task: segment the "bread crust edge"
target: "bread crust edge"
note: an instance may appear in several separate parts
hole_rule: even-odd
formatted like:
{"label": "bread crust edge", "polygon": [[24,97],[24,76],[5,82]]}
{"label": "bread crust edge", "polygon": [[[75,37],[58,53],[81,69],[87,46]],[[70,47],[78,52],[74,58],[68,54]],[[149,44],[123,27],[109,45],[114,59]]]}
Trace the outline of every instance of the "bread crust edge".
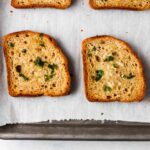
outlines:
{"label": "bread crust edge", "polygon": [[58,6],[50,4],[49,5],[47,4],[41,4],[43,5],[39,4],[41,5],[37,4],[33,4],[24,6],[17,5],[15,1],[16,0],[12,0],[11,2],[11,6],[15,8],[21,9],[32,8],[52,8],[61,9],[65,9],[71,6],[72,0],[69,0],[69,1],[66,5],[62,6]]}
{"label": "bread crust edge", "polygon": [[95,5],[93,1],[94,0],[89,0],[89,3],[90,7],[97,10],[102,9],[119,9],[128,10],[139,11],[143,11],[149,9],[150,9],[150,5],[147,6],[149,7],[139,8],[125,7],[121,6],[123,7],[119,6],[121,7],[117,7],[109,6],[111,7],[108,6],[104,7]]}

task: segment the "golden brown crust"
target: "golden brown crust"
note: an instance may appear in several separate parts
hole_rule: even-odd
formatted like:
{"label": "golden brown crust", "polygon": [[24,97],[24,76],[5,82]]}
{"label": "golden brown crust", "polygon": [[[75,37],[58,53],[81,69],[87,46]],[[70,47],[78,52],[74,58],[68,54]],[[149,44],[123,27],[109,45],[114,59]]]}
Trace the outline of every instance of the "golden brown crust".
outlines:
{"label": "golden brown crust", "polygon": [[107,6],[103,7],[102,6],[98,6],[92,1],[94,0],[89,0],[89,6],[90,4],[91,8],[96,9],[118,9],[131,10],[139,11],[146,10],[150,8],[150,6],[144,7],[145,8],[140,7],[142,8],[129,7],[131,6],[128,7],[124,7],[123,6],[121,7],[122,6],[118,7],[109,6],[111,7]]}
{"label": "golden brown crust", "polygon": [[72,2],[72,0],[68,1],[70,2],[68,3],[67,4],[62,6],[58,6],[50,4],[49,5],[47,4],[39,4],[41,5],[37,4],[35,4],[31,5],[33,4],[30,5],[22,6],[18,4],[17,4],[15,0],[12,0],[11,2],[11,6],[14,6],[12,7],[21,9],[30,8],[50,8],[48,7],[59,9],[65,9],[69,7],[70,7],[70,6]]}
{"label": "golden brown crust", "polygon": [[[83,39],[82,46],[82,52],[83,62],[84,78],[85,93],[87,98],[90,102],[112,102],[116,101],[121,102],[138,102],[143,100],[145,96],[146,90],[146,81],[145,81],[143,65],[139,57],[138,56],[133,50],[129,44],[123,41],[112,36],[104,35],[100,35],[102,36],[97,36],[88,38],[84,40]],[[140,96],[136,97],[134,100],[126,101],[118,99],[110,99],[112,100],[104,99],[106,100],[102,99],[95,99],[93,95],[89,95],[88,91],[87,90],[87,82],[88,84],[87,78],[88,70],[87,72],[86,56],[86,52],[87,48],[86,47],[86,43],[93,40],[102,38],[106,38],[105,37],[113,39],[118,41],[124,44],[129,48],[130,52],[131,53],[133,54],[139,63],[140,65],[140,67],[142,71],[142,75],[141,75],[144,80],[144,86],[140,94]]]}
{"label": "golden brown crust", "polygon": [[61,96],[68,95],[70,93],[71,83],[71,79],[68,66],[68,61],[66,57],[63,53],[61,49],[58,47],[57,43],[54,38],[53,38],[50,36],[46,34],[43,35],[48,38],[50,42],[52,42],[54,44],[55,48],[59,50],[60,55],[61,55],[65,62],[64,65],[65,63],[65,70],[67,74],[67,79],[68,83],[64,91],[66,92],[58,94],[53,93],[49,94],[49,93],[44,94],[46,93],[38,94],[40,93],[29,93],[25,94],[19,93],[19,94],[14,92],[12,88],[11,83],[13,82],[11,76],[10,77],[11,70],[11,66],[8,58],[7,47],[6,42],[8,37],[9,38],[11,36],[18,34],[18,35],[21,34],[25,33],[26,34],[31,33],[40,34],[40,33],[28,30],[24,30],[26,31],[22,31],[11,33],[3,37],[3,47],[6,64],[7,70],[7,74],[8,90],[10,95],[15,97],[22,96],[27,96],[31,97],[38,96],[42,96],[42,95],[54,97],[57,96]]}

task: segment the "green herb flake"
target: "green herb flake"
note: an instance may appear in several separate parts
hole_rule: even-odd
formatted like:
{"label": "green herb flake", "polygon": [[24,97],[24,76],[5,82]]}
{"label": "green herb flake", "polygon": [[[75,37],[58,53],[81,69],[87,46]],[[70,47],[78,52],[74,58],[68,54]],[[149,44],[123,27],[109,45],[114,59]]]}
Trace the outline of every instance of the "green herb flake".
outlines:
{"label": "green herb flake", "polygon": [[114,59],[114,57],[112,56],[107,56],[104,61],[107,62],[115,60]]}
{"label": "green herb flake", "polygon": [[101,79],[104,74],[104,71],[102,70],[97,70],[96,72],[96,76],[95,80],[98,81]]}
{"label": "green herb flake", "polygon": [[106,92],[111,92],[112,90],[112,88],[106,85],[104,85],[103,90]]}
{"label": "green herb flake", "polygon": [[18,65],[15,67],[17,72],[20,73],[21,73],[21,67],[22,66]]}
{"label": "green herb flake", "polygon": [[46,82],[50,80],[51,79],[49,75],[44,75],[45,80]]}
{"label": "green herb flake", "polygon": [[29,79],[29,78],[24,75],[25,74],[19,73],[20,78],[21,77],[26,81],[30,80]]}
{"label": "green herb flake", "polygon": [[44,34],[42,33],[40,33],[39,36],[41,38],[43,38]]}
{"label": "green herb flake", "polygon": [[22,49],[22,53],[26,53],[27,51],[27,49]]}
{"label": "green herb flake", "polygon": [[43,47],[45,47],[45,45],[43,41],[40,41],[39,45]]}
{"label": "green herb flake", "polygon": [[48,68],[51,69],[51,74],[53,74],[56,68],[57,69],[58,69],[58,65],[56,64],[48,64]]}
{"label": "green herb flake", "polygon": [[92,54],[90,50],[89,50],[87,55],[89,56],[87,57],[92,57]]}
{"label": "green herb flake", "polygon": [[88,53],[88,57],[92,57],[92,54],[90,53]]}
{"label": "green herb flake", "polygon": [[22,70],[21,65],[18,65],[15,67],[17,72],[18,72],[20,77],[21,77],[26,81],[30,80],[29,79],[29,78],[25,76],[22,72]]}
{"label": "green herb flake", "polygon": [[96,51],[96,47],[94,46],[93,45],[92,50],[91,48],[88,52],[88,57],[92,57],[92,52],[95,51]]}
{"label": "green herb flake", "polygon": [[119,68],[119,65],[115,63],[113,65],[114,68]]}
{"label": "green herb flake", "polygon": [[135,77],[135,74],[134,76],[131,72],[129,75],[123,75],[123,78],[127,79],[131,79]]}
{"label": "green herb flake", "polygon": [[92,51],[96,51],[96,47],[94,46],[93,45]]}
{"label": "green herb flake", "polygon": [[10,42],[9,45],[9,47],[13,48],[15,45],[14,43]]}
{"label": "green herb flake", "polygon": [[39,57],[38,56],[34,62],[34,64],[40,67],[43,67],[45,63],[46,62],[42,61],[43,60]]}
{"label": "green herb flake", "polygon": [[44,78],[46,82],[53,78],[55,74],[50,74],[52,75],[44,75]]}

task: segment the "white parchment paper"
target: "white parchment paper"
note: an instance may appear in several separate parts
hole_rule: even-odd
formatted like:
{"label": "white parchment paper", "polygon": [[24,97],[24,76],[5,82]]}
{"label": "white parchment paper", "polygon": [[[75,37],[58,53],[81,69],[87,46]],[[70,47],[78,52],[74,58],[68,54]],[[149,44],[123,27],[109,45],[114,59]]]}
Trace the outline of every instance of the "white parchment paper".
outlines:
{"label": "white parchment paper", "polygon": [[[27,29],[46,33],[54,37],[58,41],[59,45],[67,56],[69,60],[71,73],[73,74],[72,93],[68,96],[57,98],[46,97],[26,98],[14,98],[8,95],[7,87],[5,62],[2,47],[0,51],[0,126],[9,123],[27,123],[51,120],[78,119],[113,120],[135,121],[144,122],[150,122],[150,10],[137,12],[138,11],[112,10],[98,10],[100,11],[92,10],[88,5],[88,0],[74,0],[73,5],[68,9],[64,10],[50,9],[15,9],[10,6],[10,0],[4,0],[0,2],[0,35],[2,36],[8,33]],[[81,48],[81,41],[85,38],[97,35],[112,35],[128,42],[135,50],[139,55],[143,62],[145,67],[145,74],[147,82],[147,94],[143,102],[136,103],[120,103],[116,102],[110,103],[91,103],[87,101],[84,94],[82,61]]]}

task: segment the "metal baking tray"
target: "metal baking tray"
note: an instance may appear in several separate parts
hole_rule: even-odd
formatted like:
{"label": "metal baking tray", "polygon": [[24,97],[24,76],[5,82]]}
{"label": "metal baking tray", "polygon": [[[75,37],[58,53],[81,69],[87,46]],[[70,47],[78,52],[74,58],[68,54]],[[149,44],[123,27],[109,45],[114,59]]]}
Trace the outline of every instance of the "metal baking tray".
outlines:
{"label": "metal baking tray", "polygon": [[0,128],[0,138],[3,139],[19,139],[50,140],[107,140],[111,141],[118,140],[122,141],[125,140],[129,141],[138,140],[150,140],[150,124],[148,123],[127,122],[117,121],[119,122],[109,121],[102,122],[100,121],[83,121],[71,120],[69,121],[53,121],[52,123],[46,122],[37,123],[33,124],[20,124],[8,125],[1,127]]}

